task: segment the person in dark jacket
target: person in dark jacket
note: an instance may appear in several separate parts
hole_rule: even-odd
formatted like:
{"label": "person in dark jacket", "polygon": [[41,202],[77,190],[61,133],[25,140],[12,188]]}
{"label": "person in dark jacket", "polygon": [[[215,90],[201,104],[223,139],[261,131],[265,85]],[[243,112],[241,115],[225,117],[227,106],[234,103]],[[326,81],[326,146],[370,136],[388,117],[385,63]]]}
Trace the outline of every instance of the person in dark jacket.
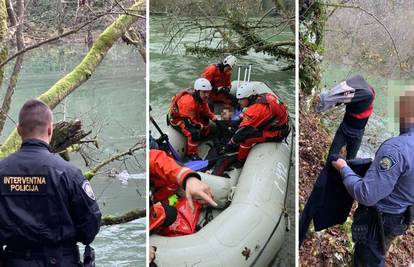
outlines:
{"label": "person in dark jacket", "polygon": [[86,245],[91,243],[99,231],[101,220],[101,214],[94,193],[90,184],[85,178],[80,170],[57,155],[51,154],[49,144],[53,131],[53,118],[52,113],[48,106],[41,101],[33,99],[26,102],[20,110],[17,130],[22,139],[22,144],[20,149],[0,162],[0,248],[5,247],[3,254],[3,265],[9,267],[60,266],[83,266],[81,262],[77,242],[81,242]]}
{"label": "person in dark jacket", "polygon": [[336,133],[328,154],[329,155],[339,154],[343,146],[346,146],[346,159],[354,159],[356,156],[359,149],[367,122],[373,111],[373,104],[375,97],[375,92],[373,87],[360,75],[356,75],[342,82],[331,90],[322,92],[319,98],[319,102],[316,108],[316,112],[322,112],[328,110],[333,107],[341,104],[345,104],[346,108],[344,117]]}
{"label": "person in dark jacket", "polygon": [[354,216],[352,228],[353,239],[355,243],[354,266],[384,266],[385,255],[393,240],[407,230],[413,220],[414,190],[414,153],[414,90],[406,92],[400,99],[400,135],[387,140],[380,146],[370,167],[364,177],[360,177],[352,171],[344,160],[340,159],[332,162],[333,166],[339,171],[343,179],[343,183],[348,192],[359,204]]}

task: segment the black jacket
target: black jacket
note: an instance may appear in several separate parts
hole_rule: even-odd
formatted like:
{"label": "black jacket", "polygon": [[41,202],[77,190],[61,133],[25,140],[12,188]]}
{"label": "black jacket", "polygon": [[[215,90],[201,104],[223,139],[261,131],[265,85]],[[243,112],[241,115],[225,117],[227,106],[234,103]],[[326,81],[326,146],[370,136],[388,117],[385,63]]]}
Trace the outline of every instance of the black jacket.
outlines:
{"label": "black jacket", "polygon": [[[301,214],[299,224],[299,245],[305,239],[311,220],[313,220],[315,231],[319,231],[333,226],[337,224],[341,224],[345,222],[352,207],[354,200],[349,194],[343,184],[341,175],[332,165],[332,161],[338,158],[337,156],[331,156],[327,161],[316,182],[303,211]],[[356,159],[352,160],[348,160],[347,163],[354,172],[360,176],[364,176],[372,161],[371,159]]]}
{"label": "black jacket", "polygon": [[28,140],[23,143],[21,149],[0,162],[0,244],[15,247],[59,246],[75,244],[79,241],[85,244],[91,244],[99,230],[101,221],[101,213],[95,199],[95,196],[88,182],[79,169],[55,155],[49,152],[49,147],[45,142],[38,140]]}

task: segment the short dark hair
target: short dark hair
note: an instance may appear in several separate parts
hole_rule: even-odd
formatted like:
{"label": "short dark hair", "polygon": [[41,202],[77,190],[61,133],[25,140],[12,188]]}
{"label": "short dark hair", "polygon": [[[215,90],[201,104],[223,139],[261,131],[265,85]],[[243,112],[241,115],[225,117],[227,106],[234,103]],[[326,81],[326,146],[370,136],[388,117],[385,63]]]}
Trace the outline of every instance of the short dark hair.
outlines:
{"label": "short dark hair", "polygon": [[24,104],[19,113],[19,132],[22,138],[29,136],[34,136],[44,134],[47,129],[48,125],[52,122],[53,118],[51,109],[43,102],[39,100],[35,99],[30,99]]}

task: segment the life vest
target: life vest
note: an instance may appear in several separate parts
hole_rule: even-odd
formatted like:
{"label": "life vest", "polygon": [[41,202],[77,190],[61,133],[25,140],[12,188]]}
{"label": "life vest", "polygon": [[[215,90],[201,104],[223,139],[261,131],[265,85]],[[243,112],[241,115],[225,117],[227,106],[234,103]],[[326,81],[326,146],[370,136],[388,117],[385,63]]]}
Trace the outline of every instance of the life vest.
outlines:
{"label": "life vest", "polygon": [[232,72],[225,72],[221,70],[217,64],[212,64],[208,66],[207,66],[201,74],[201,77],[205,78],[210,81],[211,85],[213,88],[224,87],[231,87],[231,78]]}
{"label": "life vest", "polygon": [[164,209],[161,203],[156,203],[150,207],[150,231],[151,231],[159,227],[164,223],[166,216]]}
{"label": "life vest", "polygon": [[182,90],[182,91],[178,93],[174,96],[172,98],[171,104],[169,110],[169,120],[171,121],[182,118],[180,114],[178,105],[178,101],[182,96],[190,94],[191,95],[193,94],[188,91],[189,90]]}
{"label": "life vest", "polygon": [[288,114],[286,105],[281,101],[279,99],[276,95],[270,93],[266,93],[258,96],[254,103],[259,103],[267,105],[270,108],[271,114],[266,121],[262,122],[258,127],[259,129],[268,130],[279,130],[285,127],[288,123],[289,117],[288,119]]}

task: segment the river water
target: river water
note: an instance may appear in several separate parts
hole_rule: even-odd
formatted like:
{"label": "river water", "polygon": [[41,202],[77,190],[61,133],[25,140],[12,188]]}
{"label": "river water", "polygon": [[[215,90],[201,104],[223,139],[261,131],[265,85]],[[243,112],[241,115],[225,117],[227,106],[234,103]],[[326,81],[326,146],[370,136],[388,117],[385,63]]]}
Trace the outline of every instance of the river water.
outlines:
{"label": "river water", "polygon": [[[205,66],[212,63],[216,63],[223,58],[199,58],[195,56],[186,55],[183,46],[179,46],[173,52],[167,53],[162,53],[163,47],[168,41],[168,36],[164,33],[162,24],[167,22],[161,17],[151,16],[150,21],[150,103],[152,107],[152,115],[161,128],[165,128],[166,124],[166,115],[172,97],[178,92],[193,85],[195,79],[197,79]],[[285,62],[261,53],[249,52],[246,56],[238,56],[238,64],[244,65],[248,64],[252,64],[252,71],[251,80],[265,81],[275,91],[288,106],[291,119],[294,121],[295,117],[295,78],[293,70],[287,71],[281,71],[281,69],[289,65]],[[272,265],[273,266],[294,266],[295,262],[295,248],[294,235],[295,223],[294,219],[295,209],[295,180],[294,167],[292,167],[289,182],[288,211],[291,217],[291,231],[287,234],[285,244]],[[199,36],[192,32],[182,40],[182,43],[191,44]],[[292,33],[287,31],[278,36],[278,41],[285,40],[291,37]],[[151,132],[156,136],[158,131],[151,126]],[[233,80],[237,80],[237,70],[233,72]]]}
{"label": "river water", "polygon": [[[102,160],[126,150],[136,143],[139,137],[145,134],[145,64],[135,49],[122,44],[113,47],[91,78],[68,97],[54,110],[55,120],[77,118],[81,119],[85,129],[93,131],[91,137],[96,135],[99,143],[99,150],[90,150],[89,153],[93,158]],[[85,47],[80,45],[69,45],[62,44],[41,47],[26,54],[20,78],[14,95],[10,117],[1,137],[3,142],[14,126],[12,120],[17,121],[17,113],[23,103],[30,98],[36,97],[49,88],[58,80],[73,69],[80,62],[87,51]],[[106,167],[104,171],[111,169],[121,172],[125,170],[131,174],[140,174],[136,179],[122,180],[108,176],[106,172],[99,174],[93,178],[91,182],[103,214],[120,215],[132,209],[145,207],[145,151],[140,151],[136,156],[125,161],[119,161]],[[125,224],[103,227],[92,245],[96,251],[96,266],[145,266],[145,232],[146,226],[145,217]],[[87,170],[84,162],[79,155],[75,154],[71,156],[71,162],[83,170]],[[13,64],[9,63],[7,72],[9,73]]]}

